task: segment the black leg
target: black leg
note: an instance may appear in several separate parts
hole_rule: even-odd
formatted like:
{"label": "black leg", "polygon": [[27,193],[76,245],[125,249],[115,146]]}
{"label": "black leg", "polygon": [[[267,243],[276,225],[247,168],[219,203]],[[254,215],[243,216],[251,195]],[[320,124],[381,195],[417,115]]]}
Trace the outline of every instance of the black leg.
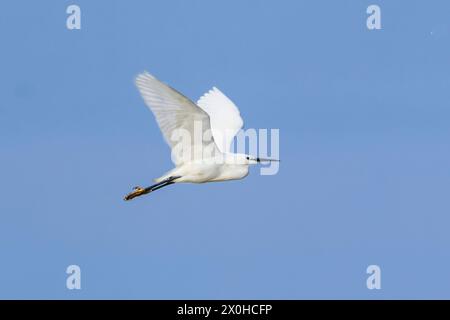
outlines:
{"label": "black leg", "polygon": [[157,189],[158,188],[163,186],[169,182],[166,180],[159,182],[146,188],[144,188],[143,193],[144,194],[150,193],[151,192]]}
{"label": "black leg", "polygon": [[144,194],[149,193],[164,187],[175,183],[173,181],[181,177],[182,176],[172,176],[156,184],[151,186],[144,189]]}
{"label": "black leg", "polygon": [[159,189],[169,185],[174,184],[174,182],[172,181],[167,181],[169,182],[165,182],[161,184],[147,188],[146,189],[146,190],[149,189],[151,190],[147,193],[155,191]]}

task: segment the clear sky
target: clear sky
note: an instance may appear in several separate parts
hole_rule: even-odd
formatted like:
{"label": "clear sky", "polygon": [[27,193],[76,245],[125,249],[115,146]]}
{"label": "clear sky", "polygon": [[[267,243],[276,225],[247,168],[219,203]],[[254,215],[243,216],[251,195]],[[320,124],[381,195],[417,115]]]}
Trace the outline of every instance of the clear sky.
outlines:
{"label": "clear sky", "polygon": [[[202,0],[156,1],[9,1],[1,2],[0,21],[0,298],[187,298],[363,298],[450,298],[450,145],[450,5],[448,1],[213,1]],[[135,185],[149,185],[152,179],[171,169],[170,154],[150,111],[146,108],[133,82],[134,77],[145,69],[195,100],[214,85],[231,97],[239,107],[247,128],[279,128],[281,166],[277,176],[260,176],[254,167],[246,180],[202,185],[175,185],[127,203],[121,199]],[[369,31],[366,26],[366,6],[375,3],[381,7],[382,30]],[[82,290],[66,289],[66,266],[78,264],[82,271]],[[81,30],[66,29],[66,7],[78,3],[82,12]],[[366,267],[372,264],[381,266],[381,290],[366,289]]]}

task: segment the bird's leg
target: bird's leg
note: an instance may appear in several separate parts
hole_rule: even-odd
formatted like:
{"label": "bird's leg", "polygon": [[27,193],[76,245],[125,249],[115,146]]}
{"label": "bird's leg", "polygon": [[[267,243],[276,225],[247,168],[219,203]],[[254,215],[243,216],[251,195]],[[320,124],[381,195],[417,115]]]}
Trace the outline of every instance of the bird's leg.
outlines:
{"label": "bird's leg", "polygon": [[149,187],[145,188],[139,187],[135,187],[133,191],[134,192],[132,192],[125,196],[124,200],[128,201],[134,198],[154,191],[166,186],[174,183],[173,181],[176,179],[180,178],[180,176],[174,176],[168,178]]}
{"label": "bird's leg", "polygon": [[175,183],[176,182],[171,181],[167,181],[169,182],[166,182],[157,186],[149,187],[150,188],[152,189],[148,192],[152,192],[164,187]]}

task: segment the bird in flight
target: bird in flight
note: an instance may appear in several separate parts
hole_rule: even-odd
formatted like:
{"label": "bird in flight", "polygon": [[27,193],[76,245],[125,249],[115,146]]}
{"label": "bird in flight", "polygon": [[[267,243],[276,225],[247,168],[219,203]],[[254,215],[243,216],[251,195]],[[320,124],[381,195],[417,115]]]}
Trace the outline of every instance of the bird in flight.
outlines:
{"label": "bird in flight", "polygon": [[280,161],[276,159],[259,158],[249,155],[229,152],[234,137],[243,125],[243,121],[235,104],[218,89],[214,87],[206,93],[195,103],[174,89],[160,81],[146,72],[138,75],[135,81],[145,103],[153,113],[165,140],[172,149],[172,160],[176,167],[155,180],[155,184],[146,188],[135,187],[132,192],[125,196],[124,200],[129,200],[175,183],[200,183],[241,179],[248,175],[250,165],[262,162]]}

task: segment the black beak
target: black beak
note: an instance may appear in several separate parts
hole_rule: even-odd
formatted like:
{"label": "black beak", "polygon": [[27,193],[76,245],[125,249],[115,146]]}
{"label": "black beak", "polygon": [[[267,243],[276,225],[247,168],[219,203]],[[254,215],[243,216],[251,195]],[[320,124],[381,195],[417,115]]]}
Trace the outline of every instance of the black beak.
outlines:
{"label": "black beak", "polygon": [[262,158],[258,158],[260,157],[256,158],[256,160],[258,163],[263,162],[270,162],[274,161],[276,162],[280,162],[280,160],[278,159]]}

